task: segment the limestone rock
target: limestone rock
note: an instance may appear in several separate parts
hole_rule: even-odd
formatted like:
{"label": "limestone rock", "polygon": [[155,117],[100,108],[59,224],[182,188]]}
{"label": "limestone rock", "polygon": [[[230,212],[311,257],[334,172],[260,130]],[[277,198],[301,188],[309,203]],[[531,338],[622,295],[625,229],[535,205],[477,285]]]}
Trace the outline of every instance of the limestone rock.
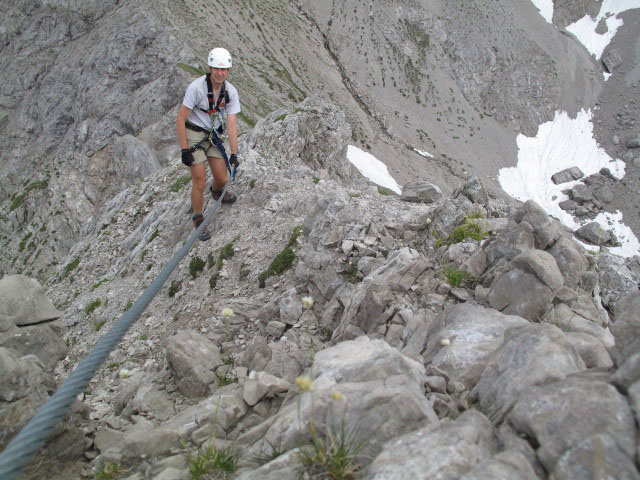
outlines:
{"label": "limestone rock", "polygon": [[401,200],[409,202],[420,203],[434,203],[442,197],[442,191],[437,186],[427,182],[410,182],[405,184],[402,189]]}
{"label": "limestone rock", "polygon": [[9,318],[13,324],[19,326],[30,325],[53,320],[58,318],[62,315],[54,306],[52,302],[45,296],[44,290],[36,280],[27,277],[23,275],[9,275],[0,279],[0,316]]}

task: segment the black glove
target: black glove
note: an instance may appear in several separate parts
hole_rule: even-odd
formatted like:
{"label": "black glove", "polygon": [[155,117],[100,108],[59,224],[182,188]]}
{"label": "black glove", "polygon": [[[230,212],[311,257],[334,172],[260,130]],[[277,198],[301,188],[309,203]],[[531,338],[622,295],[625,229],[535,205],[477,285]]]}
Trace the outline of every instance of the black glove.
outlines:
{"label": "black glove", "polygon": [[237,168],[239,165],[239,161],[237,155],[238,154],[231,154],[229,158],[229,162],[231,166],[233,166]]}
{"label": "black glove", "polygon": [[181,151],[182,163],[188,167],[192,166],[194,159],[192,153],[189,149],[182,149]]}

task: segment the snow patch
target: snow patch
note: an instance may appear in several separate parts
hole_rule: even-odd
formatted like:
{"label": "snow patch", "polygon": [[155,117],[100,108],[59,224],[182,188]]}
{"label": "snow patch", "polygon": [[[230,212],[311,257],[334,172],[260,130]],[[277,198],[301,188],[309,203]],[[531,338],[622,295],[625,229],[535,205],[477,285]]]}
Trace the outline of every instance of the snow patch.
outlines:
{"label": "snow patch", "polygon": [[391,190],[398,194],[402,193],[401,188],[389,173],[386,166],[372,155],[354,146],[349,145],[347,151],[347,159],[359,170],[361,174],[374,183]]}
{"label": "snow patch", "polygon": [[[615,17],[628,9],[640,8],[640,0],[604,0],[601,5],[600,12],[595,19],[588,15],[567,27],[566,30],[574,34],[578,39],[596,59],[600,59],[604,50],[615,35],[617,31],[623,24],[623,20]],[[607,29],[605,33],[601,34],[597,33],[596,29],[601,21],[605,21]]]}
{"label": "snow patch", "polygon": [[553,11],[554,6],[553,4],[553,0],[532,0],[532,2],[537,9],[538,9],[540,13],[543,17],[548,23],[552,23]]}
{"label": "snow patch", "polygon": [[[604,150],[598,145],[593,136],[592,111],[581,110],[575,119],[570,118],[566,112],[556,111],[554,120],[540,125],[536,137],[531,138],[521,134],[517,136],[518,156],[517,166],[501,169],[497,177],[503,190],[520,201],[533,200],[537,203],[549,214],[557,218],[565,225],[574,230],[580,226],[571,215],[560,208],[558,203],[569,198],[561,192],[570,188],[581,182],[577,181],[556,185],[551,180],[552,175],[564,169],[576,166],[587,176],[597,173],[603,168],[608,168],[616,178],[624,177],[625,163],[618,159],[612,160]],[[638,240],[628,227],[622,223],[622,213],[599,215],[596,221],[604,227],[613,231],[623,245],[611,251],[624,256],[632,256],[640,253]]]}

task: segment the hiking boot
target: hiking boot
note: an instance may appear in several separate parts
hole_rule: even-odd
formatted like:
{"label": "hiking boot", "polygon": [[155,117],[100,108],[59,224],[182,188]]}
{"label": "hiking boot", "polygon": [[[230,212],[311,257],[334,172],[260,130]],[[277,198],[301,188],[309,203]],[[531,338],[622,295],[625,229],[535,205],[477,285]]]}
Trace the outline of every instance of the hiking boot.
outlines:
{"label": "hiking boot", "polygon": [[[211,238],[211,234],[209,233],[208,228],[206,225],[204,228],[198,236],[199,240],[204,241],[208,240]],[[204,220],[204,218],[202,214],[197,214],[192,217],[194,228],[198,228],[200,225]]]}
{"label": "hiking boot", "polygon": [[[223,199],[222,198],[222,203],[232,204],[233,203],[237,200],[237,196],[236,195],[231,193],[232,192],[226,192],[226,193]],[[211,185],[210,190],[213,198],[216,202],[219,199],[221,194],[222,194],[223,190],[214,190],[212,186]]]}

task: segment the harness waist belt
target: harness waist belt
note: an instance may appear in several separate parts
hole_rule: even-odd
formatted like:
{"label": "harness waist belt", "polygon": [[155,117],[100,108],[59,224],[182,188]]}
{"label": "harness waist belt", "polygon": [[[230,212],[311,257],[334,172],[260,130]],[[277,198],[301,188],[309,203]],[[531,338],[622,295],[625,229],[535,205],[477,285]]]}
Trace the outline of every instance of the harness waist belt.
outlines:
{"label": "harness waist belt", "polygon": [[185,122],[185,127],[188,129],[199,132],[209,133],[209,130],[208,130],[204,128],[193,124],[189,122]]}

